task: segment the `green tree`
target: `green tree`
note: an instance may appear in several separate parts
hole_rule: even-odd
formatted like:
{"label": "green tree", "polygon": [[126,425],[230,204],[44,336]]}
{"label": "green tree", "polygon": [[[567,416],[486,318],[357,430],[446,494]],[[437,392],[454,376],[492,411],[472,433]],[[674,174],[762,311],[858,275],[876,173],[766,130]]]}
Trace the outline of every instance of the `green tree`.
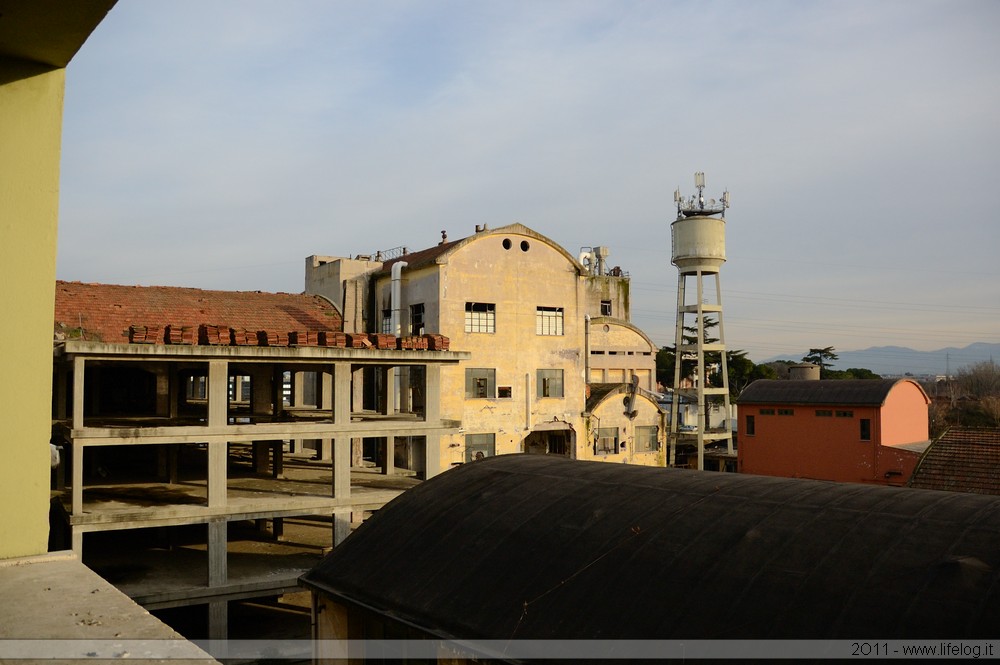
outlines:
{"label": "green tree", "polygon": [[735,399],[749,384],[758,379],[777,379],[777,372],[768,365],[755,365],[746,355],[747,351],[739,350],[734,351],[727,351],[727,366],[729,378],[729,388],[730,396]]}
{"label": "green tree", "polygon": [[827,366],[832,363],[826,362],[837,360],[838,356],[834,351],[834,347],[826,347],[824,348],[811,348],[808,354],[802,358],[802,361],[818,365],[820,369],[820,377],[825,378],[826,370]]}

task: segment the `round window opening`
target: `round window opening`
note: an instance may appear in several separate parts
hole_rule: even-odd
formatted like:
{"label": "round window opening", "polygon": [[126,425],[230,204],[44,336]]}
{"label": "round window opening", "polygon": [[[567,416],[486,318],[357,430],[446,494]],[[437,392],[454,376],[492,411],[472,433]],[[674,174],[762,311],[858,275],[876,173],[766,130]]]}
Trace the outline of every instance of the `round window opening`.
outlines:
{"label": "round window opening", "polygon": [[605,324],[603,327],[603,331],[606,333],[610,331],[610,329],[609,325]]}
{"label": "round window opening", "polygon": [[512,241],[508,238],[505,238],[502,243],[503,249],[507,250],[511,249],[512,245]]}
{"label": "round window opening", "polygon": [[523,240],[525,241],[521,241],[520,246],[521,250],[525,252],[527,252],[530,246],[528,242],[529,241]]}

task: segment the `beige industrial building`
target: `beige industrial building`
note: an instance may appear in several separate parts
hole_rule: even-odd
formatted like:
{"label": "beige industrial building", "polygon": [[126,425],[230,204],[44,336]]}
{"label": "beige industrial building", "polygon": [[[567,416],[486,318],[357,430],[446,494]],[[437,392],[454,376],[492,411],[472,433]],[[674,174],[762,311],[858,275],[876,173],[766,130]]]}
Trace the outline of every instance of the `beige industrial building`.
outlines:
{"label": "beige industrial building", "polygon": [[[305,292],[324,295],[343,310],[345,329],[407,336],[434,330],[449,338],[453,349],[469,353],[469,359],[441,368],[441,415],[463,423],[460,432],[442,435],[438,468],[426,468],[427,476],[459,464],[494,455],[521,452],[552,454],[573,458],[662,465],[665,436],[664,412],[654,402],[656,346],[629,321],[629,278],[620,268],[607,266],[607,247],[583,248],[577,256],[523,224],[495,228],[477,227],[474,235],[450,241],[444,232],[438,245],[419,251],[398,250],[352,258],[316,255],[306,258]],[[589,384],[615,384],[629,388],[616,398],[616,408],[588,403]],[[409,397],[399,390],[400,403],[405,406]],[[636,441],[637,427],[645,440]]]}

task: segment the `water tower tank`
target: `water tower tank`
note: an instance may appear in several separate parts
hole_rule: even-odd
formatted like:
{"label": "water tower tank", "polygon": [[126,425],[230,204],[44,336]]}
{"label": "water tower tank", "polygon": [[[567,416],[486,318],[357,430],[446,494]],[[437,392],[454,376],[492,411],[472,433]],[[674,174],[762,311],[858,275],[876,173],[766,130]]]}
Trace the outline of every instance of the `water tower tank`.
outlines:
{"label": "water tower tank", "polygon": [[725,250],[725,219],[706,216],[680,217],[671,224],[672,250],[672,263],[685,273],[699,270],[710,273],[717,272],[726,259]]}
{"label": "water tower tank", "polygon": [[794,380],[820,380],[820,366],[809,363],[801,363],[789,367],[789,379]]}

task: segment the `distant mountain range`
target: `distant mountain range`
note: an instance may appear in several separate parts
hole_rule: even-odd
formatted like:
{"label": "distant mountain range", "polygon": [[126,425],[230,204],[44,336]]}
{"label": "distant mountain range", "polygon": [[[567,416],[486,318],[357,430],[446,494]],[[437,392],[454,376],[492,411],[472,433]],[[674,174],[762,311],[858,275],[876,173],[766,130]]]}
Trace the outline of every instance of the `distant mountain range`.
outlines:
{"label": "distant mountain range", "polygon": [[[949,347],[931,351],[921,351],[899,346],[884,346],[852,351],[833,350],[839,357],[832,365],[833,369],[844,370],[851,368],[867,368],[877,374],[888,376],[911,374],[916,376],[953,374],[963,366],[992,359],[1000,363],[1000,343],[975,343],[963,348]],[[779,360],[790,360],[799,361],[808,353],[808,349],[796,354],[777,356],[766,359],[763,363]]]}

